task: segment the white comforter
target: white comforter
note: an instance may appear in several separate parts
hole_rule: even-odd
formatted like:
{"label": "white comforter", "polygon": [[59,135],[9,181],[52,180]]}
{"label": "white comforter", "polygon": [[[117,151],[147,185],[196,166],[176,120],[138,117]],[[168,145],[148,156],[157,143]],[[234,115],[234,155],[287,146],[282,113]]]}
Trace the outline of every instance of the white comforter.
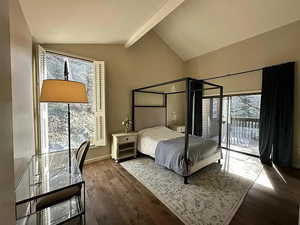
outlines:
{"label": "white comforter", "polygon": [[161,141],[175,138],[184,136],[184,134],[177,132],[162,126],[158,126],[160,127],[156,127],[144,129],[138,132],[138,151],[139,151],[144,154],[151,156],[151,157],[155,158],[155,152],[157,144]]}

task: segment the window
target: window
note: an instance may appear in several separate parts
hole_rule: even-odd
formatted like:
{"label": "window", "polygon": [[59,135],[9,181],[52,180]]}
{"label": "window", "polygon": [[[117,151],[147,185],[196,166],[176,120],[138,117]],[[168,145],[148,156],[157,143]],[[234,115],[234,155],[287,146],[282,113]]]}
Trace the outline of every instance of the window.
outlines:
{"label": "window", "polygon": [[[223,97],[222,128],[222,147],[232,150],[256,156],[259,156],[259,128],[260,108],[261,94],[250,94],[248,95],[235,95]],[[203,137],[208,138],[217,138],[219,129],[219,98],[215,97],[207,97],[203,99]]]}
{"label": "window", "polygon": [[242,95],[230,96],[224,97],[223,102],[223,116],[222,139],[222,145],[225,147],[236,151],[258,156],[259,154],[258,146],[259,134],[260,103],[261,98],[261,94],[252,94],[250,95]]}
{"label": "window", "polygon": [[[40,85],[44,79],[64,79],[64,63],[67,62],[69,67],[69,80],[77,81],[84,83],[87,89],[88,99],[89,100],[88,104],[70,104],[71,124],[70,130],[71,138],[71,148],[78,148],[83,141],[90,140],[92,145],[97,146],[102,146],[106,144],[105,114],[104,67],[104,62],[94,62],[45,51],[40,48],[39,53],[40,64],[39,69]],[[42,152],[51,152],[64,150],[68,149],[68,138],[67,115],[67,104],[57,103],[40,103],[40,139]]]}
{"label": "window", "polygon": [[220,106],[220,98],[216,97],[205,97],[204,99],[203,97],[202,108],[202,137],[212,139],[216,139],[214,140],[218,141],[219,132],[219,128]]}
{"label": "window", "polygon": [[219,117],[219,99],[215,98],[211,98],[210,101],[211,101],[210,106],[211,104],[211,118],[214,119],[218,119]]}

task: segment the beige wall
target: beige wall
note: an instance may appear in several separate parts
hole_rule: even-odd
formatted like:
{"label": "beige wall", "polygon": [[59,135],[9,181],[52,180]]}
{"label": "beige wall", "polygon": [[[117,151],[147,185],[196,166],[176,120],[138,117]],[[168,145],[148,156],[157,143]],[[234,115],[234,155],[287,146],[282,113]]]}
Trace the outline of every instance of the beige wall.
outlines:
{"label": "beige wall", "polygon": [[0,202],[0,217],[2,220],[1,224],[5,223],[9,225],[15,224],[14,205],[15,198],[14,193],[14,171],[13,150],[12,105],[11,84],[10,61],[10,47],[9,24],[9,0],[2,0],[0,4],[0,69],[1,80],[0,85],[0,133]]}
{"label": "beige wall", "polygon": [[13,125],[14,157],[15,161],[14,165],[15,169],[15,179],[17,180],[20,176],[29,159],[35,153],[34,146],[33,110],[32,81],[32,38],[28,27],[20,7],[18,0],[11,0],[10,11],[10,27],[11,49],[11,63],[12,85],[13,115]]}
{"label": "beige wall", "polygon": [[[50,49],[84,57],[92,58],[96,60],[104,60],[106,64],[107,112],[107,120],[109,139],[110,141],[110,134],[122,130],[121,122],[128,114],[131,115],[131,90],[137,88],[156,83],[175,79],[183,75],[183,63],[175,53],[167,46],[162,42],[154,32],[150,32],[133,47],[128,49],[121,45],[108,45],[86,44],[71,44],[43,45],[46,49]],[[93,149],[89,152],[88,159],[93,158],[110,153],[109,144],[107,147]],[[180,115],[177,117],[184,117]]]}
{"label": "beige wall", "polygon": [[[299,42],[300,38],[300,21],[299,21],[272,31],[232,45],[185,62],[185,69],[187,74],[193,77],[202,78],[247,70],[255,68],[277,64],[290,61],[296,61],[296,71],[295,116],[295,128],[294,141],[295,145],[294,152],[294,162],[295,166],[300,167],[300,120],[299,116],[300,112],[300,81],[299,76],[300,46]],[[261,88],[261,78],[260,73],[253,73],[255,74],[244,75],[241,77],[237,77],[219,80],[211,80],[215,82],[222,84],[227,92],[256,91]]]}

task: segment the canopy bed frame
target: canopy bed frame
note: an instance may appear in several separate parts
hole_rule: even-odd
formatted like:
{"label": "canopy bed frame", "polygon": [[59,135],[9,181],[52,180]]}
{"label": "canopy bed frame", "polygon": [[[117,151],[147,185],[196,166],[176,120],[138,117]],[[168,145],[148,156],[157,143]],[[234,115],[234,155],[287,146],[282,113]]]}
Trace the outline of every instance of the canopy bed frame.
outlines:
{"label": "canopy bed frame", "polygon": [[[179,79],[161,83],[140,88],[132,90],[132,127],[134,132],[144,128],[156,126],[164,126],[168,127],[168,96],[176,94],[185,94],[185,121],[186,131],[184,135],[184,160],[186,167],[187,174],[183,176],[185,185],[188,183],[188,177],[204,166],[190,168],[189,165],[188,155],[189,149],[190,134],[194,134],[194,123],[195,119],[194,114],[197,110],[195,102],[197,101],[201,101],[201,111],[202,109],[202,100],[213,96],[204,93],[214,90],[213,98],[219,98],[218,113],[218,136],[217,143],[219,149],[221,147],[222,123],[222,110],[223,88],[222,86],[207,82],[208,81],[194,79],[194,78],[187,77]],[[162,104],[136,104],[136,98],[139,93],[145,94],[162,96],[163,102]],[[175,90],[163,89],[168,85],[174,85],[181,82],[181,90]],[[200,94],[200,98],[196,99],[197,93]],[[213,162],[206,162],[206,166]],[[201,125],[202,130],[202,122],[200,121]],[[201,115],[201,119],[202,121],[202,113]],[[215,163],[219,158],[215,160]]]}

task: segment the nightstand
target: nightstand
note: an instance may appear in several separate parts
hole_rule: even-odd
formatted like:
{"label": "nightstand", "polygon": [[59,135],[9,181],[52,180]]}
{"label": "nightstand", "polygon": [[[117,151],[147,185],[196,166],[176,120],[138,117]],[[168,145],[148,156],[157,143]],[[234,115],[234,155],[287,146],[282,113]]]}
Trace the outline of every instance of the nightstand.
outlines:
{"label": "nightstand", "polygon": [[132,133],[124,133],[112,134],[113,139],[112,144],[112,158],[117,162],[122,159],[128,158],[131,157],[136,157],[137,151],[136,153],[137,141],[137,133]]}
{"label": "nightstand", "polygon": [[185,133],[185,125],[171,125],[169,128],[173,130],[181,133]]}

